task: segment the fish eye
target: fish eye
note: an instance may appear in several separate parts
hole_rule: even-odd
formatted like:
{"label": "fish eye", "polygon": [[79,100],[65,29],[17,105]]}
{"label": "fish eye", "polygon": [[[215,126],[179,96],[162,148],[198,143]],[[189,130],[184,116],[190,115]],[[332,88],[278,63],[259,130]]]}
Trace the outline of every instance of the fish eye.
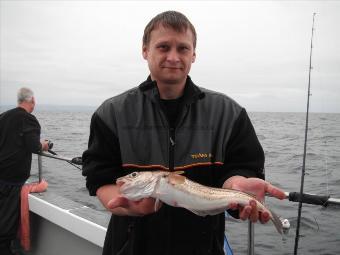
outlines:
{"label": "fish eye", "polygon": [[132,174],[131,172],[131,177],[136,177],[137,176],[137,172],[133,172]]}

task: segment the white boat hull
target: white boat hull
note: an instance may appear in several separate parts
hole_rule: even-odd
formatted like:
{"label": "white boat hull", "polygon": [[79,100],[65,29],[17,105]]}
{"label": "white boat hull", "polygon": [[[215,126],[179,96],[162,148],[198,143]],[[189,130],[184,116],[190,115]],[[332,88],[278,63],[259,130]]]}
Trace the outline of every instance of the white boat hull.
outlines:
{"label": "white boat hull", "polygon": [[74,255],[78,254],[85,255],[101,255],[110,214],[98,211],[49,192],[40,194],[29,194],[29,200],[31,227],[31,251],[26,254],[35,255]]}

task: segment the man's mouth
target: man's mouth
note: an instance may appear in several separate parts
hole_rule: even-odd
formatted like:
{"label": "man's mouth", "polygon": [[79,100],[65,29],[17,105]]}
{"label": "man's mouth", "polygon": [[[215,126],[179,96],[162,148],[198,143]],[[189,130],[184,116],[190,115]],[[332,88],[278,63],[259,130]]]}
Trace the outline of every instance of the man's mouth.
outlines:
{"label": "man's mouth", "polygon": [[163,68],[170,69],[175,69],[173,70],[179,69],[183,69],[181,67],[169,66],[163,66]]}

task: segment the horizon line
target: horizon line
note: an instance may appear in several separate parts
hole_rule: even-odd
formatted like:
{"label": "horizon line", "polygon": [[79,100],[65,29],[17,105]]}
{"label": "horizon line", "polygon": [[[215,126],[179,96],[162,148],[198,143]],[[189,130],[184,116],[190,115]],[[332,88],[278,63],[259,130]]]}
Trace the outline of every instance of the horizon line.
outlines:
{"label": "horizon line", "polygon": [[[36,105],[35,110],[36,111],[38,112],[42,110],[58,110],[62,109],[64,110],[68,108],[71,110],[86,110],[93,110],[97,109],[100,105],[69,105],[49,104],[38,104],[40,105]],[[254,113],[302,113],[307,113],[304,111],[305,112],[299,111],[274,111],[266,110],[268,111],[260,110],[251,110],[247,109],[246,108],[247,112]],[[15,104],[5,104],[1,105],[0,103],[0,113],[7,110],[14,108],[18,105]],[[308,113],[315,113],[336,114],[340,114],[340,112],[335,111],[333,112],[315,111],[311,111]]]}

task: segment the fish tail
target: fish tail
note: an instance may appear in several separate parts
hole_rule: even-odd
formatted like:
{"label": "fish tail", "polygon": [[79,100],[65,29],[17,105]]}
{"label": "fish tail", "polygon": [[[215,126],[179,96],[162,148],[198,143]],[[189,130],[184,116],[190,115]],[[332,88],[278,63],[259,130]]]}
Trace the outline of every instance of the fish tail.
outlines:
{"label": "fish tail", "polygon": [[284,233],[283,232],[283,228],[282,221],[280,219],[273,211],[269,210],[272,216],[271,219],[275,227],[280,234]]}

